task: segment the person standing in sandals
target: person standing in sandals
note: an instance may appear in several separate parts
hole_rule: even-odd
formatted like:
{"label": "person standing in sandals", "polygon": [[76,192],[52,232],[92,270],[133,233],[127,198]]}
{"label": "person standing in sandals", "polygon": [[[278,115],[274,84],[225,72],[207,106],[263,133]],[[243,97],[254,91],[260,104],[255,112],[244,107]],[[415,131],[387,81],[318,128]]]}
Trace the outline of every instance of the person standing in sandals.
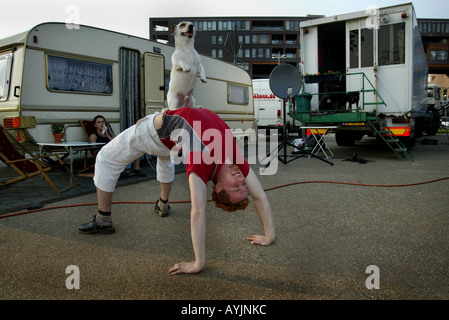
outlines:
{"label": "person standing in sandals", "polygon": [[235,142],[232,132],[223,120],[210,110],[202,109],[181,108],[176,110],[159,113],[145,117],[119,135],[101,150],[97,157],[94,181],[97,188],[98,206],[98,213],[91,221],[78,226],[81,233],[115,233],[115,227],[112,222],[111,213],[112,196],[119,176],[126,164],[145,153],[157,156],[157,179],[160,185],[160,199],[156,202],[155,210],[160,213],[169,211],[168,201],[174,176],[174,163],[171,158],[182,152],[189,184],[191,200],[191,233],[195,259],[191,262],[178,262],[168,270],[173,274],[202,272],[206,265],[206,254],[205,249],[207,189],[208,180],[214,182],[212,198],[217,207],[229,212],[245,209],[249,205],[248,194],[252,197],[254,206],[261,220],[265,235],[254,235],[247,238],[253,244],[265,246],[272,244],[275,240],[276,235],[272,209],[267,197],[257,177],[243,157]]}

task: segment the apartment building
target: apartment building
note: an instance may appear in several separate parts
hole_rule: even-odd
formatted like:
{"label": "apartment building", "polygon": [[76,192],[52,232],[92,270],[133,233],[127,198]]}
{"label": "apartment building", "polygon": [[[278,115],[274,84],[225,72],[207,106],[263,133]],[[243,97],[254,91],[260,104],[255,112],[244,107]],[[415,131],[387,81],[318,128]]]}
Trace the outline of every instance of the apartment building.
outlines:
{"label": "apartment building", "polygon": [[194,17],[150,18],[150,39],[174,45],[174,39],[170,34],[171,27],[181,21],[189,21],[193,22],[197,31],[195,42],[195,48],[200,53],[233,63],[248,71],[252,78],[268,78],[274,67],[281,63],[288,63],[298,67],[300,63],[300,50],[299,25],[301,21],[322,17],[309,15],[304,17]]}

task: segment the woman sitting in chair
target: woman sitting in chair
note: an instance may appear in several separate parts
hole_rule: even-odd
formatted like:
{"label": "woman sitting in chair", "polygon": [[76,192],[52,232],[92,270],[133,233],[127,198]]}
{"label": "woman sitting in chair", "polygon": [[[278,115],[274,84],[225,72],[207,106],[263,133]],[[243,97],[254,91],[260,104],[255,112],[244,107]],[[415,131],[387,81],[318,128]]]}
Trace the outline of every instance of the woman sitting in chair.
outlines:
{"label": "woman sitting in chair", "polygon": [[94,142],[103,143],[101,142],[107,143],[112,140],[115,136],[113,132],[108,129],[105,118],[103,116],[99,115],[93,119],[93,125],[95,126],[96,130],[93,134],[91,134],[89,138],[91,142],[96,143]]}
{"label": "woman sitting in chair", "polygon": [[[112,140],[115,136],[113,132],[109,130],[104,117],[99,115],[93,119],[93,123],[96,129],[94,133],[90,135],[90,142],[102,142],[107,143]],[[140,169],[140,158],[134,161],[132,171],[136,174],[141,177],[145,177],[147,175]],[[126,176],[130,174],[131,165],[129,165],[122,174],[122,176]]]}

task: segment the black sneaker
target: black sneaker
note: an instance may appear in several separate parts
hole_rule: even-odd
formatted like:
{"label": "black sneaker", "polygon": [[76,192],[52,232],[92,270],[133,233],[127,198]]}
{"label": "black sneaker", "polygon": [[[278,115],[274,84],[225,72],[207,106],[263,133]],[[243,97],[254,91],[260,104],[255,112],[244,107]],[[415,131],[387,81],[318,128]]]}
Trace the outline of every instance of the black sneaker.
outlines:
{"label": "black sneaker", "polygon": [[85,234],[101,233],[104,234],[111,234],[115,232],[115,228],[113,225],[109,226],[102,226],[96,223],[96,216],[94,216],[92,220],[90,222],[82,224],[78,227],[79,232]]}
{"label": "black sneaker", "polygon": [[155,212],[159,214],[160,217],[167,217],[169,214],[170,206],[168,205],[166,210],[162,210],[158,205],[159,200],[158,200],[155,205],[154,210]]}

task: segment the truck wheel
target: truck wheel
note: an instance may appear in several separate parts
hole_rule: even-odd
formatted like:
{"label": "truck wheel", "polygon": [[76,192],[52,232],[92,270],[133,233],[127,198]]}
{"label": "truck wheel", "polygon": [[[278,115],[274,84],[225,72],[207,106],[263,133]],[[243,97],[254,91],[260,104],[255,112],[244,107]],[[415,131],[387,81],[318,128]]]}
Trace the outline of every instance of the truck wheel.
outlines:
{"label": "truck wheel", "polygon": [[338,146],[353,146],[355,143],[355,139],[356,141],[354,134],[347,132],[337,132],[335,135],[336,139],[336,142]]}
{"label": "truck wheel", "polygon": [[439,127],[440,129],[441,122],[439,114],[437,111],[434,111],[432,115],[432,119],[426,131],[426,132],[428,136],[433,136],[437,134]]}

